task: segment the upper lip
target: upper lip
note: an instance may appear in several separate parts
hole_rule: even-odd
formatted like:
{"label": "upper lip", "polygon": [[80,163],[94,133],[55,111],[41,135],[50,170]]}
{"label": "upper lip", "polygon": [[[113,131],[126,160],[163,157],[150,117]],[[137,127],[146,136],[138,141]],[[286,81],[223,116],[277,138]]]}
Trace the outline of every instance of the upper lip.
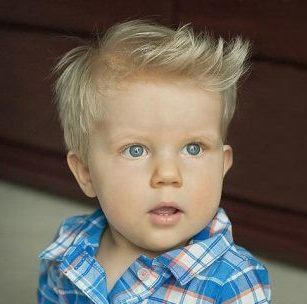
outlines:
{"label": "upper lip", "polygon": [[162,202],[160,203],[150,210],[149,212],[152,212],[154,210],[165,207],[172,207],[178,209],[179,211],[183,211],[181,209],[176,202]]}

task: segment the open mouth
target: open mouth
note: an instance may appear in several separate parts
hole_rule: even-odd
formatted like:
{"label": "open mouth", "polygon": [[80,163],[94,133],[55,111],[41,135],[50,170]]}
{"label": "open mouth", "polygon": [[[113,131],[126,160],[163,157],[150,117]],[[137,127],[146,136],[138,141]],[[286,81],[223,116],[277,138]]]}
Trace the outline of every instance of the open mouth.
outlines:
{"label": "open mouth", "polygon": [[151,211],[151,213],[153,213],[157,215],[166,216],[168,216],[174,214],[178,212],[180,212],[180,210],[176,208],[172,207],[160,207],[162,208],[157,208]]}
{"label": "open mouth", "polygon": [[177,224],[180,220],[181,216],[183,212],[179,208],[172,206],[163,206],[163,204],[160,204],[160,206],[158,206],[149,212],[151,222],[155,225],[162,226],[169,226]]}

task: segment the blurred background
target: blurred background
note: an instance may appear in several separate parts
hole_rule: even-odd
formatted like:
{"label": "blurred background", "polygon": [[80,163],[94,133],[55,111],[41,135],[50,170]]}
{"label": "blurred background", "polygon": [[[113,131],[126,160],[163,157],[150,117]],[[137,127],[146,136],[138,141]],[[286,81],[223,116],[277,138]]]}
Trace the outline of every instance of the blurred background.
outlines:
{"label": "blurred background", "polygon": [[8,0],[0,2],[0,169],[0,236],[1,252],[0,303],[34,303],[38,271],[38,253],[47,246],[61,221],[67,216],[89,213],[97,207],[97,200],[85,198],[69,171],[66,161],[62,132],[52,100],[50,69],[63,53],[91,38],[93,30],[103,32],[114,23],[140,18],[148,18],[167,25],[175,26],[190,22],[196,31],[206,30],[216,36],[221,36],[228,40],[239,34],[252,42],[253,48],[251,73],[240,84],[237,112],[229,131],[228,142],[234,149],[234,164],[224,181],[222,203],[233,223],[234,237],[237,243],[244,246],[257,255],[268,267],[272,278],[273,303],[307,303],[307,161],[306,119],[307,101],[306,95],[307,79],[307,2],[303,0],[248,0],[155,0],[125,0],[27,1]]}

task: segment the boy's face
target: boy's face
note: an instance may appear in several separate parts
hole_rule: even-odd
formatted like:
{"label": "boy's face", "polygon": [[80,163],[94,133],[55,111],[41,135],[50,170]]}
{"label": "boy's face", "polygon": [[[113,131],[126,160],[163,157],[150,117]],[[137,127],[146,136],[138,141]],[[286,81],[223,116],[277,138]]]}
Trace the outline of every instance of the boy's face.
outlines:
{"label": "boy's face", "polygon": [[[207,92],[184,80],[170,81],[159,79],[146,80],[141,78],[132,82],[126,82],[106,102],[107,117],[93,131],[90,136],[88,171],[81,170],[83,175],[78,181],[85,193],[90,196],[97,196],[108,221],[110,235],[118,243],[127,246],[136,246],[145,251],[152,252],[166,251],[187,244],[190,238],[201,230],[211,221],[219,206],[224,176],[232,164],[232,150],[230,146],[223,145],[220,132],[221,108],[221,98],[219,94]],[[152,211],[163,202],[174,202],[177,209],[169,208]],[[68,158],[68,163],[72,154]]]}

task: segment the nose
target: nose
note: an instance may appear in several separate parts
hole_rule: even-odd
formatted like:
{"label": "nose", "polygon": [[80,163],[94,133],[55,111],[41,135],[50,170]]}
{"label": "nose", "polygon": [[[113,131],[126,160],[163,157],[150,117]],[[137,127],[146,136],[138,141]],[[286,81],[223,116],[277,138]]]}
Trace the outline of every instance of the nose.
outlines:
{"label": "nose", "polygon": [[155,162],[154,168],[151,180],[151,185],[153,188],[157,188],[162,186],[165,185],[172,185],[176,187],[181,187],[182,185],[182,178],[179,166],[177,162],[173,159],[169,158],[164,158],[166,159],[159,159],[159,160]]}

